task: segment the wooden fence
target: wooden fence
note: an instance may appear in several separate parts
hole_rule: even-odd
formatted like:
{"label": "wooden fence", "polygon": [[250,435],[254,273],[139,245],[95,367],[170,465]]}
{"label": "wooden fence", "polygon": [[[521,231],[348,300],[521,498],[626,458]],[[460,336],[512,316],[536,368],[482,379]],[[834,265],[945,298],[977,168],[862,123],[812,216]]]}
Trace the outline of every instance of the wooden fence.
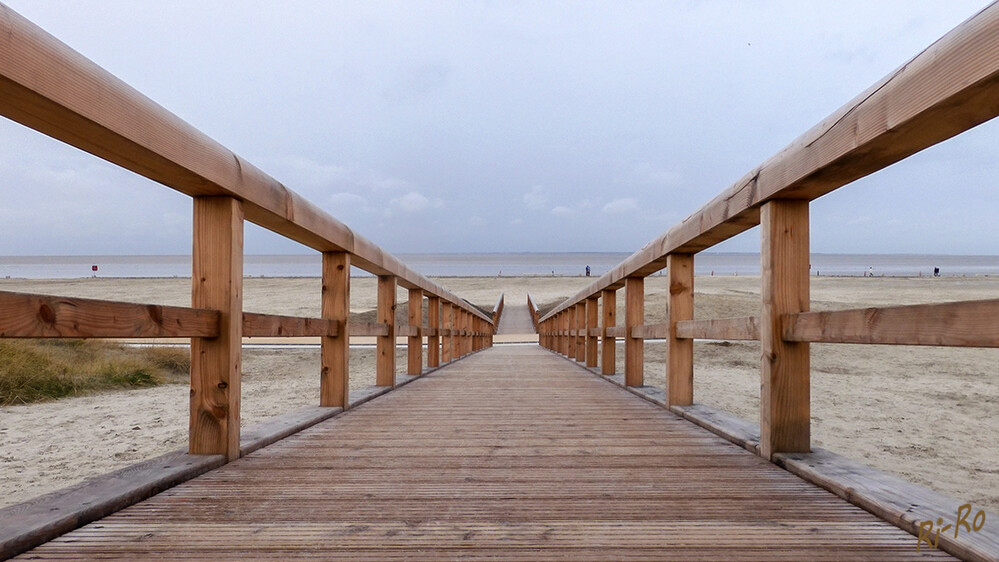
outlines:
{"label": "wooden fence", "polygon": [[[693,341],[697,339],[761,341],[761,398],[759,454],[771,460],[776,453],[810,451],[810,342],[999,347],[999,300],[809,313],[809,202],[825,194],[995,117],[999,110],[999,6],[991,4],[837,111],[691,215],[539,319],[541,345],[581,362],[607,375],[615,374],[615,341],[621,337],[625,345],[624,373],[627,386],[643,386],[643,340],[664,338],[667,349],[665,402],[672,407],[693,404]],[[697,253],[760,224],[761,228],[762,311],[758,317],[694,320],[694,261]],[[644,278],[665,268],[670,293],[663,323],[646,324],[644,306]],[[624,287],[626,303],[624,324],[619,327],[616,316],[616,291]]]}
{"label": "wooden fence", "polygon": [[[413,270],[340,222],[65,45],[7,7],[0,5],[0,114],[192,197],[194,235],[192,308],[183,308],[0,292],[0,338],[122,338],[191,337],[190,453],[221,454],[229,461],[240,456],[240,409],[241,343],[244,336],[321,336],[320,406],[349,408],[349,339],[352,335],[377,337],[377,385],[387,387],[395,385],[396,337],[408,337],[408,374],[419,375],[423,369],[423,337],[427,339],[429,369],[491,345],[495,319]],[[322,253],[321,318],[303,318],[249,313],[243,310],[243,230],[246,219]],[[377,275],[377,323],[359,324],[349,322],[350,272],[352,265]],[[399,285],[409,290],[409,326],[396,327],[396,292]],[[428,324],[422,325],[424,298],[428,307]]]}

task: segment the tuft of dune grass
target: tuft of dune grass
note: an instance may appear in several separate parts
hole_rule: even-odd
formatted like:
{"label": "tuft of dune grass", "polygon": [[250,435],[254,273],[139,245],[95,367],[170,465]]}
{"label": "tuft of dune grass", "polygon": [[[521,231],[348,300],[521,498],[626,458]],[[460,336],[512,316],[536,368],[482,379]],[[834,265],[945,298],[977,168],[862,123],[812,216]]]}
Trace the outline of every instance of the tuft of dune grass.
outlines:
{"label": "tuft of dune grass", "polygon": [[24,404],[114,389],[146,387],[169,383],[184,383],[189,379],[190,355],[187,349],[155,347],[130,347],[110,342],[95,340],[0,340],[0,405]]}

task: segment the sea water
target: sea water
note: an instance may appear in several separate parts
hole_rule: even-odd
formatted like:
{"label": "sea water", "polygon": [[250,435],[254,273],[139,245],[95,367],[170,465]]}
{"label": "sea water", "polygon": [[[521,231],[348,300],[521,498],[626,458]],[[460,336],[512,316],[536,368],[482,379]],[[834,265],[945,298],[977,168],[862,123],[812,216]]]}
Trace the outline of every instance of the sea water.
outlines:
{"label": "sea water", "polygon": [[[627,253],[471,253],[467,254],[398,254],[399,258],[416,271],[431,277],[467,276],[476,277],[519,276],[583,276],[588,265],[592,276],[598,277],[628,257]],[[60,278],[103,277],[144,278],[155,277],[190,277],[191,255],[157,255],[153,256],[20,256],[0,257],[0,278]],[[932,276],[936,267],[942,276],[980,276],[999,275],[999,256],[856,254],[812,254],[810,274],[824,276],[862,276],[871,272],[877,276],[902,277]],[[320,277],[321,259],[319,254],[305,255],[247,255],[244,259],[244,274],[253,277]],[[760,255],[752,253],[724,253],[702,252],[695,257],[695,275],[760,275]],[[369,275],[355,268],[353,275]]]}

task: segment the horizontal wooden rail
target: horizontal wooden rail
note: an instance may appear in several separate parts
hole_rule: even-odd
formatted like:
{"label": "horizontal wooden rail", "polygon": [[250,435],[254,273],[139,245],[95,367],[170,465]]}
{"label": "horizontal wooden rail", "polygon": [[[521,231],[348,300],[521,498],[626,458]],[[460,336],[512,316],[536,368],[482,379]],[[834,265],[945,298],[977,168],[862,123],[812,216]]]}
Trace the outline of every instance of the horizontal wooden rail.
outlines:
{"label": "horizontal wooden rail", "polygon": [[315,318],[284,316],[243,312],[243,337],[314,337],[319,336],[336,337],[339,333],[339,323],[334,320]]}
{"label": "horizontal wooden rail", "polygon": [[686,339],[702,339],[758,341],[760,338],[759,317],[739,317],[737,318],[730,318],[706,320],[690,320],[677,322],[677,338]]}
{"label": "horizontal wooden rail", "polygon": [[662,339],[669,336],[669,324],[652,324],[650,325],[642,325],[632,327],[631,336],[633,338],[648,339]]}
{"label": "horizontal wooden rail", "polygon": [[694,254],[760,224],[760,205],[774,199],[813,200],[999,115],[999,58],[999,32],[999,6],[994,2],[812,128],[757,168],[750,171],[707,204],[545,315],[543,321],[605,289],[622,287],[627,277],[645,277],[665,267],[667,254]]}
{"label": "horizontal wooden rail", "polygon": [[349,323],[349,336],[363,336],[386,337],[390,334],[389,325],[384,323]]}
{"label": "horizontal wooden rail", "polygon": [[999,347],[999,300],[987,300],[820,312],[806,312],[785,316],[783,338],[787,341],[833,343],[978,347]]}
{"label": "horizontal wooden rail", "polygon": [[624,326],[615,326],[611,327],[606,327],[606,336],[614,338],[622,338],[627,336],[627,328]]}
{"label": "horizontal wooden rail", "polygon": [[220,315],[217,311],[169,306],[148,305],[89,299],[6,292],[0,292],[0,338],[111,338],[218,337]]}
{"label": "horizontal wooden rail", "polygon": [[491,321],[483,312],[415,271],[393,256],[218,143],[5,6],[0,6],[0,109],[1,115],[193,197],[226,196],[241,200],[247,220],[322,252],[345,251],[352,255],[351,264],[377,275],[393,275],[404,288],[418,289],[441,298],[478,317]]}

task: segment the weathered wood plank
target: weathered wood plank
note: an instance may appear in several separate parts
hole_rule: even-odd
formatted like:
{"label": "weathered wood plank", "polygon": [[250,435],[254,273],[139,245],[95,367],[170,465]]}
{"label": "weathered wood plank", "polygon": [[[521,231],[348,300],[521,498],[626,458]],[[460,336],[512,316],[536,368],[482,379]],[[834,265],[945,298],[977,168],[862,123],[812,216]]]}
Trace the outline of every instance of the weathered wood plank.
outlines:
{"label": "weathered wood plank", "polygon": [[633,326],[631,330],[631,337],[643,339],[664,339],[669,337],[669,324],[663,323],[661,324],[648,324]]}
{"label": "weathered wood plank", "polygon": [[61,297],[0,291],[0,338],[148,338],[171,337],[216,337],[219,333],[219,313],[212,310]]}
{"label": "weathered wood plank", "polygon": [[625,325],[626,329],[625,340],[625,378],[627,386],[642,386],[644,382],[644,340],[635,334],[635,328],[644,325],[644,277],[630,277],[625,280],[626,302],[625,310],[626,314]]}
{"label": "weathered wood plank", "polygon": [[[27,554],[32,557],[204,558],[337,556],[374,559],[450,559],[454,558],[652,560],[673,559],[778,560],[849,559],[910,560],[916,558],[914,537],[679,418],[623,392],[616,392],[584,368],[535,347],[505,346],[489,350],[415,380],[404,389],[272,445],[123,512],[64,536]],[[946,559],[938,550],[920,554],[927,559]],[[383,428],[401,422],[406,430],[389,432]]]}
{"label": "weathered wood plank", "polygon": [[239,436],[241,375],[243,248],[243,209],[241,201],[226,197],[195,197],[194,202],[194,234],[192,307],[220,311],[220,334],[213,338],[191,338],[191,388],[190,397],[189,452],[193,454],[222,454],[230,461],[239,457]]}
{"label": "weathered wood plank", "polygon": [[[911,483],[820,448],[808,453],[783,453],[776,455],[775,462],[795,474],[826,489],[840,497],[919,537],[921,522],[933,521],[935,529],[940,527],[937,521],[941,519],[948,525],[956,522],[960,507],[966,503]],[[999,555],[999,527],[987,523],[978,531],[968,532],[962,527],[954,538],[954,530],[930,535],[935,542],[939,538],[939,548],[965,560],[994,561]],[[985,523],[999,519],[999,514],[987,513]],[[973,507],[967,521],[970,525],[978,509]],[[926,542],[922,541],[920,551],[931,550]]]}
{"label": "weathered wood plank", "polygon": [[428,326],[426,330],[428,351],[428,368],[434,368],[439,367],[441,362],[440,349],[440,329],[441,325],[440,318],[440,299],[431,295],[428,299]]}
{"label": "weathered wood plank", "polygon": [[421,375],[423,368],[423,349],[421,328],[423,321],[423,291],[419,289],[408,289],[408,311],[407,350],[407,375]]}
{"label": "weathered wood plank", "polygon": [[598,367],[598,337],[600,336],[599,321],[599,300],[596,296],[586,300],[585,309],[586,307],[585,358],[587,367]]}
{"label": "weathered wood plank", "polygon": [[809,312],[787,315],[784,320],[783,340],[788,341],[807,342],[908,345],[976,347],[999,347],[999,299],[986,300],[820,312]]}
{"label": "weathered wood plank", "polygon": [[377,318],[379,323],[385,325],[387,329],[385,335],[378,336],[376,343],[376,384],[380,386],[393,387],[395,383],[395,353],[396,349],[395,330],[396,296],[396,278],[392,276],[379,276],[377,283]]}
{"label": "weathered wood plank", "polygon": [[387,337],[390,333],[388,324],[376,322],[372,323],[349,322],[350,337],[362,337]]}
{"label": "weathered wood plank", "polygon": [[665,256],[672,253],[695,253],[760,224],[760,205],[779,198],[812,200],[974,127],[999,115],[999,15],[999,5],[992,3],[810,129],[765,162],[754,168],[708,203],[548,313],[547,318],[605,288],[616,287],[629,276],[647,276],[664,267]]}
{"label": "weathered wood plank", "polygon": [[769,459],[775,452],[808,452],[810,448],[810,360],[808,343],[784,341],[782,321],[785,315],[809,311],[809,231],[808,202],[800,200],[770,201],[763,206],[761,231],[762,249],[761,255],[762,297],[763,303],[760,321],[760,335],[762,359],[761,384],[761,455]]}
{"label": "weathered wood plank", "polygon": [[711,339],[737,341],[759,341],[760,337],[759,317],[739,317],[705,320],[689,320],[678,322],[676,329],[677,337],[684,339]]}
{"label": "weathered wood plank", "polygon": [[243,312],[243,337],[294,337],[325,336],[334,337],[339,334],[339,323],[335,320],[317,318],[297,317]]}
{"label": "weathered wood plank", "polygon": [[691,340],[678,337],[678,323],[694,319],[694,256],[690,254],[669,254],[667,258],[667,269],[669,294],[667,331],[666,388],[666,402],[668,406],[677,405],[689,405],[693,403],[693,344]]}
{"label": "weathered wood plank", "polygon": [[327,334],[321,340],[320,397],[320,406],[349,408],[349,339],[352,328],[349,324],[350,307],[350,254],[346,252],[323,252],[322,264],[321,316],[339,328],[336,334]]}
{"label": "weathered wood plank", "polygon": [[587,319],[586,304],[584,300],[576,305],[575,326],[576,350],[575,361],[582,363],[586,361],[586,321]]}
{"label": "weathered wood plank", "polygon": [[627,335],[627,326],[611,326],[606,329],[606,333],[608,338],[625,338]]}
{"label": "weathered wood plank", "polygon": [[616,368],[616,337],[622,337],[624,334],[615,334],[616,326],[616,291],[611,289],[604,289],[601,293],[602,311],[601,315],[602,321],[601,356],[601,373],[605,375],[614,375]]}
{"label": "weathered wood plank", "polygon": [[224,464],[226,460],[223,455],[194,455],[181,451],[176,451],[125,468],[25,502],[0,509],[0,559],[6,559],[87,524],[93,522]]}

